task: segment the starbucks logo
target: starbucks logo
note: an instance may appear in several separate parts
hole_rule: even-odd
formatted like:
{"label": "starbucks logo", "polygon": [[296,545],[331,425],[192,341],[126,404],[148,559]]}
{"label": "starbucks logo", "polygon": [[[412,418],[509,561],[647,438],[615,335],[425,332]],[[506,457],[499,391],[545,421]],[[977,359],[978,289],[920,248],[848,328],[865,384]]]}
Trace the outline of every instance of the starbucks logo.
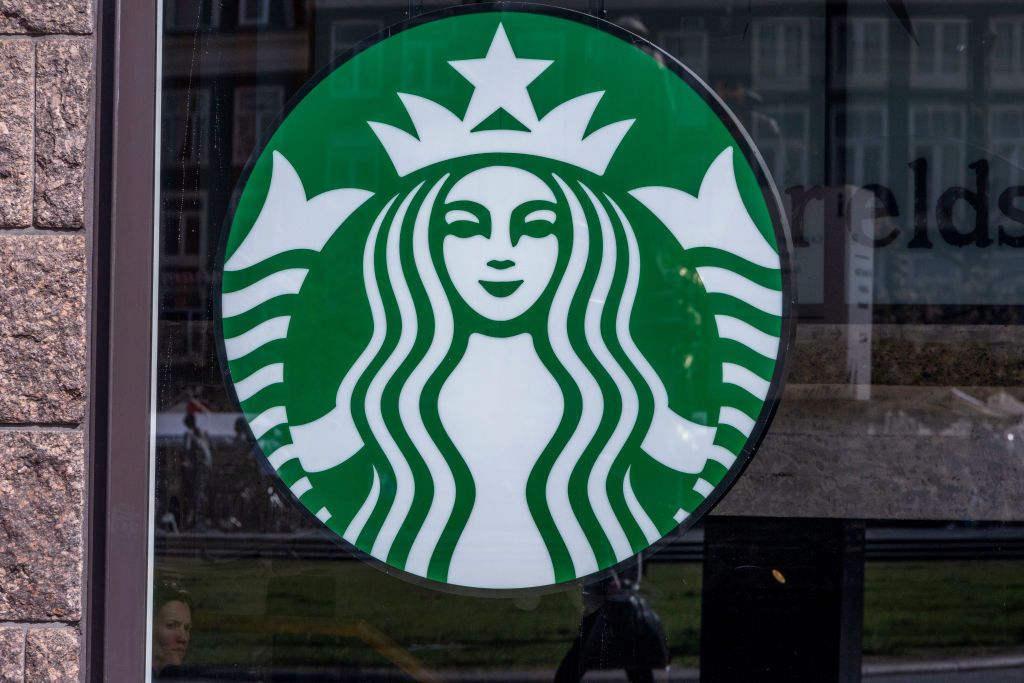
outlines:
{"label": "starbucks logo", "polygon": [[410,574],[457,586],[494,589],[527,588],[574,580],[617,565],[703,514],[724,492],[756,449],[774,409],[788,335],[785,239],[776,197],[739,124],[696,77],[640,40],[604,23],[570,13],[480,6],[412,24],[353,54],[305,90],[253,161],[241,188],[225,245],[219,321],[231,389],[267,461],[300,503],[336,534],[376,559]]}

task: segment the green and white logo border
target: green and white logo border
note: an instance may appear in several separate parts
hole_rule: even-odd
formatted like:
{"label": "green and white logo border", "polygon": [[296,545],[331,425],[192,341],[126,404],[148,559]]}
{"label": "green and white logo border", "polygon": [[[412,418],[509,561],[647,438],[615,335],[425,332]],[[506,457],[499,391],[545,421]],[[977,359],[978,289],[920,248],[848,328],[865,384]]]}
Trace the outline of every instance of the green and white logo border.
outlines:
{"label": "green and white logo border", "polygon": [[[749,464],[763,440],[780,401],[789,361],[788,357],[794,331],[795,292],[790,261],[792,244],[780,197],[762,159],[741,123],[709,86],[677,59],[648,41],[610,22],[583,13],[541,4],[511,2],[467,5],[427,13],[397,24],[362,42],[337,58],[311,78],[288,103],[283,114],[268,130],[250,157],[241,175],[226,218],[216,261],[216,272],[223,273],[231,226],[244,188],[277,129],[314,88],[341,66],[365,50],[408,30],[436,21],[463,15],[497,12],[526,12],[571,20],[602,31],[659,57],[660,61],[699,95],[727,129],[755,175],[770,217],[778,250],[782,288],[781,334],[773,373],[763,405],[743,448],[723,478],[705,498],[703,502],[673,530],[641,552],[645,556],[656,552],[673,538],[690,528],[716,506]],[[636,561],[634,556],[593,573],[568,581],[530,588],[502,589],[466,587],[437,581],[404,571],[355,547],[338,536],[338,540],[359,557],[385,572],[418,584],[466,595],[496,595],[534,594],[559,590],[567,584],[590,582],[620,570]],[[243,412],[231,375],[222,324],[222,288],[217,281],[214,296],[215,331],[218,355],[228,393],[233,405]],[[284,498],[294,497],[296,503],[319,521],[324,521],[299,500],[293,487],[288,487],[269,462],[262,462]],[[253,444],[259,442],[246,419],[246,430]]]}

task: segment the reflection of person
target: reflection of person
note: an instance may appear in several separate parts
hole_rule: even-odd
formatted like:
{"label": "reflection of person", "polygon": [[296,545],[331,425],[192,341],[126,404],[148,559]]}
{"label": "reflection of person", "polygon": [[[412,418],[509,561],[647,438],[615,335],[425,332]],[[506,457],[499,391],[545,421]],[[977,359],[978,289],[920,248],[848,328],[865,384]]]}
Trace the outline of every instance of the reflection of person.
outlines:
{"label": "reflection of person", "polygon": [[279,515],[275,515],[281,503],[260,463],[263,458],[259,445],[249,437],[244,416],[239,416],[234,423],[234,434],[233,453],[245,455],[240,459],[241,467],[236,481],[239,486],[238,499],[241,503],[241,508],[234,508],[239,522],[238,526],[253,530],[260,530],[264,532],[280,530]]}
{"label": "reflection of person", "polygon": [[169,678],[177,675],[187,653],[192,627],[192,603],[188,594],[172,584],[162,583],[156,587],[154,598],[152,657],[152,667],[155,678]]}
{"label": "reflection of person", "polygon": [[190,518],[192,528],[202,531],[209,527],[208,486],[213,465],[212,458],[212,446],[208,435],[197,426],[194,413],[190,412],[185,415],[184,422],[187,430],[184,441],[185,463],[190,476],[186,477],[187,493],[191,494],[193,502]]}
{"label": "reflection of person", "polygon": [[583,595],[585,610],[578,636],[560,664],[554,679],[555,683],[575,683],[581,680],[587,671],[617,669],[625,671],[631,683],[654,683],[653,671],[665,668],[669,662],[667,640],[659,618],[639,592],[639,580],[643,565],[638,564],[635,576],[613,574],[607,578],[584,587]]}

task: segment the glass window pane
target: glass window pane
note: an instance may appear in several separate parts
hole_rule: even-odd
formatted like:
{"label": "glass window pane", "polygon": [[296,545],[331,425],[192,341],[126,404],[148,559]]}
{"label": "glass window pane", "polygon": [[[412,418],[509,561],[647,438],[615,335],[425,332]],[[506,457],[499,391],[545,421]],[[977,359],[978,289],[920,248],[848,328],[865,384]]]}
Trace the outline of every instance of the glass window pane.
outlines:
{"label": "glass window pane", "polygon": [[[698,680],[764,680],[814,658],[779,642],[803,617],[740,639],[741,626],[815,605],[863,604],[863,620],[817,628],[806,640],[824,658],[823,639],[857,634],[850,679],[1020,654],[1024,644],[1020,620],[1021,459],[1024,371],[1024,13],[1011,2],[907,3],[916,40],[888,3],[687,3],[606,1],[603,19],[619,27],[609,35],[569,17],[600,37],[587,41],[521,31],[519,6],[493,22],[490,7],[426,1],[417,28],[400,26],[417,2],[165,0],[161,57],[154,513],[154,618],[171,602],[187,606],[193,627],[185,645],[153,625],[154,669],[194,680],[552,680],[584,661],[596,678],[646,674]],[[749,208],[778,193],[789,232],[794,326],[789,371],[765,445],[712,516],[651,552],[648,542],[688,522],[730,467],[711,460],[686,472],[651,455],[655,424],[678,436],[681,420],[713,431],[712,447],[743,446],[762,414],[747,403],[775,378],[764,346],[783,337],[778,288],[760,264],[702,240],[725,210],[700,204],[717,134],[729,136],[737,195],[758,232],[728,243],[750,248],[770,232]],[[518,515],[541,540],[537,556],[572,580],[583,546],[613,572],[510,595],[443,584],[472,510],[486,510],[497,527]],[[478,160],[475,140],[521,141],[487,151],[490,167],[538,169],[529,202],[505,213],[452,190]],[[266,214],[298,246],[229,270],[235,216],[254,232],[273,189],[292,198]],[[529,438],[545,468],[487,490],[460,449],[498,433],[517,446],[480,454],[480,463],[519,472]],[[463,284],[485,301],[514,301],[534,272],[545,277],[524,317],[493,322],[459,291]],[[694,99],[668,92],[677,68],[668,52],[707,82],[718,107],[698,121]],[[524,367],[479,352],[479,365],[457,371],[472,342],[483,338],[523,344]],[[505,239],[507,251],[452,267],[451,244]],[[471,434],[451,432],[442,393],[464,411],[497,413]],[[423,37],[434,20],[463,12],[480,23],[444,41]],[[633,477],[687,502],[673,507],[633,501]],[[733,663],[765,663],[751,675],[716,674],[711,663],[723,643]],[[495,574],[515,563],[505,535],[479,533],[493,543]],[[579,541],[544,542],[560,530],[548,508],[557,502]],[[566,348],[550,343],[554,302],[564,303]],[[457,519],[430,510],[451,489],[459,492]],[[563,490],[609,502],[598,511],[562,500]],[[527,190],[506,178],[490,194],[512,202]],[[435,533],[437,547],[374,546]],[[673,230],[641,198],[665,195]],[[809,519],[830,526],[839,550],[817,540]],[[376,60],[374,50],[398,36],[401,56]],[[602,39],[635,36],[614,61]],[[229,296],[249,289],[264,298],[248,309]],[[713,291],[714,273],[732,268],[738,278]],[[627,121],[618,149],[605,127]],[[821,668],[792,680],[840,679]],[[593,3],[574,0],[557,6],[587,13]],[[584,403],[585,386],[600,394],[600,409]],[[575,166],[580,151],[606,162]],[[660,387],[644,373],[674,372]],[[513,408],[531,416],[509,429]],[[574,463],[557,459],[572,443]],[[302,389],[277,400],[284,384]],[[301,110],[315,91],[315,114]]]}
{"label": "glass window pane", "polygon": [[961,25],[949,23],[943,26],[942,38],[940,44],[940,48],[942,56],[942,72],[946,74],[957,74],[964,57],[965,46],[961,39]]}
{"label": "glass window pane", "polygon": [[996,73],[1004,74],[1010,72],[1014,51],[1014,25],[1010,23],[999,22],[994,25],[995,35],[995,39],[993,57],[993,68]]}
{"label": "glass window pane", "polygon": [[802,51],[803,45],[803,36],[800,24],[788,23],[785,26],[784,36],[785,54],[785,75],[793,77],[800,75],[805,65],[803,59]]}
{"label": "glass window pane", "polygon": [[777,60],[780,47],[776,38],[776,26],[771,24],[765,24],[760,26],[760,50],[756,61],[755,66],[761,76],[770,78],[777,76],[778,72]]}
{"label": "glass window pane", "polygon": [[862,52],[864,59],[862,71],[866,74],[881,74],[883,70],[884,45],[882,32],[883,24],[871,22],[863,24],[863,33]]}
{"label": "glass window pane", "polygon": [[915,72],[921,75],[932,75],[936,70],[935,59],[941,48],[937,37],[938,29],[934,23],[926,20],[920,23],[917,28],[919,43],[915,51],[916,64],[915,65]]}

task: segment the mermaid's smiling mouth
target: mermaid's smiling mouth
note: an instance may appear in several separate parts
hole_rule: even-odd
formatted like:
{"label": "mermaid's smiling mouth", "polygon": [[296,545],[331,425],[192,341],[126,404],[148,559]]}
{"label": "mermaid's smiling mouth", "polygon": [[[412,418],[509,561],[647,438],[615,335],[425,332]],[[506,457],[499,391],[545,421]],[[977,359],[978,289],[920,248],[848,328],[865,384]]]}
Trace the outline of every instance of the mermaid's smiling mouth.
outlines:
{"label": "mermaid's smiling mouth", "polygon": [[490,295],[497,297],[507,297],[513,294],[523,284],[524,280],[506,281],[494,281],[480,280],[479,283]]}

